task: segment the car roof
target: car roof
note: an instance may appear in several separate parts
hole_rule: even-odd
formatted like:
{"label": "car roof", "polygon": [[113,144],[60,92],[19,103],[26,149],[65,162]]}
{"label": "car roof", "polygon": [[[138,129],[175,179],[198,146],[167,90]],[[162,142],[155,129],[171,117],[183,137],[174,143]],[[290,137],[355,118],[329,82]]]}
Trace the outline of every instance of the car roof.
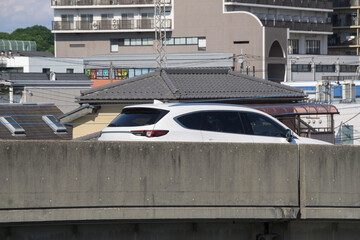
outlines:
{"label": "car roof", "polygon": [[133,105],[125,107],[127,108],[154,108],[163,110],[174,111],[189,111],[200,110],[198,111],[205,110],[224,110],[243,111],[262,112],[246,106],[240,105],[231,104],[215,103],[161,103],[157,102],[153,104],[149,104]]}

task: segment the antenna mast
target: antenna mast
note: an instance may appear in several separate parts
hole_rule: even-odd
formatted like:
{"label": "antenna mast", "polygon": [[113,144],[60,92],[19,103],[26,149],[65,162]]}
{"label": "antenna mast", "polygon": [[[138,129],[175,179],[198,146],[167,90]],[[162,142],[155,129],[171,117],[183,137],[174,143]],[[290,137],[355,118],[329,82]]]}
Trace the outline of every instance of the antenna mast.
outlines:
{"label": "antenna mast", "polygon": [[155,39],[156,57],[157,67],[160,68],[166,67],[167,62],[166,41],[166,0],[154,0],[155,9],[154,13],[155,19]]}

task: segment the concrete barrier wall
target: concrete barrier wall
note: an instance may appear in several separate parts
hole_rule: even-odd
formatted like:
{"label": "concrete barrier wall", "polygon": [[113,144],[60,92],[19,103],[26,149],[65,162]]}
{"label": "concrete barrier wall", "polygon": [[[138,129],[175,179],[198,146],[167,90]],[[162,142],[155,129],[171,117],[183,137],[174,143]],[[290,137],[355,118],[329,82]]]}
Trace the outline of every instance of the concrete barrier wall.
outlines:
{"label": "concrete barrier wall", "polygon": [[328,218],[333,219],[360,219],[360,147],[348,146],[330,146],[308,145],[302,145],[300,149],[301,189],[301,205],[305,208],[302,212],[303,218],[326,219]]}
{"label": "concrete barrier wall", "polygon": [[[297,145],[264,144],[198,143],[131,143],[109,142],[48,142],[34,141],[28,142],[14,141],[12,142],[0,142],[0,176],[2,183],[0,187],[0,222],[55,221],[68,221],[128,219],[270,219],[325,218],[360,219],[360,189],[359,148],[352,147],[318,146],[301,146],[299,158]],[[341,213],[329,214],[328,208],[340,207]],[[301,172],[301,189],[299,189],[299,165]]]}
{"label": "concrete barrier wall", "polygon": [[300,151],[303,181],[302,188],[305,195],[305,202],[306,206],[326,207],[360,207],[360,147],[351,147],[319,146],[313,145],[311,146],[302,146]]}
{"label": "concrete barrier wall", "polygon": [[72,207],[127,206],[237,206],[241,205],[282,206],[297,206],[297,158],[294,146],[283,146],[255,145],[244,145],[226,144],[144,143],[65,142],[3,142],[0,148],[0,176],[4,179],[0,187],[0,208],[45,208]]}

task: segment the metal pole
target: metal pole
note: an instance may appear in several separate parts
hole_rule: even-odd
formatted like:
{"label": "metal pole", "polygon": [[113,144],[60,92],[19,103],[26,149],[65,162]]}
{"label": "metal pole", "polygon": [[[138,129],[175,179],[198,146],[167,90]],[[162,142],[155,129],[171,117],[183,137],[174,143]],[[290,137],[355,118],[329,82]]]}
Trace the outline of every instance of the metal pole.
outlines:
{"label": "metal pole", "polygon": [[10,86],[9,89],[9,103],[14,103],[14,91],[13,86]]}
{"label": "metal pole", "polygon": [[113,65],[111,60],[110,65],[110,81],[112,84],[113,80]]}
{"label": "metal pole", "polygon": [[316,66],[314,60],[314,58],[312,58],[311,64],[313,75],[313,81],[316,81]]}
{"label": "metal pole", "polygon": [[167,35],[166,28],[167,28],[166,23],[167,23],[166,18],[166,0],[154,0],[154,14],[155,36],[155,42],[156,56],[156,60],[158,68],[161,68],[166,67],[167,63],[166,40]]}

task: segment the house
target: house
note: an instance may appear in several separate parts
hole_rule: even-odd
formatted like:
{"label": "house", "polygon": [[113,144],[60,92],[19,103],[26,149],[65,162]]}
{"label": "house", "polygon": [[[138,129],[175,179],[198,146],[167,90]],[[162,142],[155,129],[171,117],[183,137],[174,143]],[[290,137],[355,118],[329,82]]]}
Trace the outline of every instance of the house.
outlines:
{"label": "house", "polygon": [[151,103],[156,99],[165,102],[212,102],[248,105],[273,115],[300,135],[319,139],[334,142],[334,130],[333,121],[325,121],[317,130],[306,123],[306,117],[323,116],[333,119],[333,115],[338,113],[337,109],[330,105],[309,104],[305,102],[306,96],[301,90],[283,85],[270,81],[264,80],[235,72],[228,68],[165,68],[140,76],[126,80],[83,91],[77,99],[82,106],[66,114],[59,119],[63,123],[69,123],[74,125],[74,138],[89,139],[83,136],[90,135],[90,139],[111,122],[121,111],[123,107],[134,104]]}
{"label": "house", "polygon": [[79,106],[75,102],[75,97],[79,95],[81,90],[90,88],[93,83],[84,73],[48,73],[0,73],[0,103],[53,103],[59,107],[63,112],[67,112]]}
{"label": "house", "polygon": [[52,104],[0,104],[0,140],[72,140],[72,127],[63,125],[57,120],[63,113],[59,108]]}
{"label": "house", "polygon": [[202,102],[207,101],[238,104],[292,104],[304,101],[306,97],[301,90],[276,83],[245,75],[235,72],[228,68],[170,68],[166,69],[158,69],[153,72],[126,80],[109,84],[103,86],[82,91],[77,100],[81,107],[70,112],[61,117],[61,123],[74,123],[74,138],[81,137],[99,131],[110,123],[121,111],[124,106],[142,103],[152,103],[155,99],[166,102]]}

